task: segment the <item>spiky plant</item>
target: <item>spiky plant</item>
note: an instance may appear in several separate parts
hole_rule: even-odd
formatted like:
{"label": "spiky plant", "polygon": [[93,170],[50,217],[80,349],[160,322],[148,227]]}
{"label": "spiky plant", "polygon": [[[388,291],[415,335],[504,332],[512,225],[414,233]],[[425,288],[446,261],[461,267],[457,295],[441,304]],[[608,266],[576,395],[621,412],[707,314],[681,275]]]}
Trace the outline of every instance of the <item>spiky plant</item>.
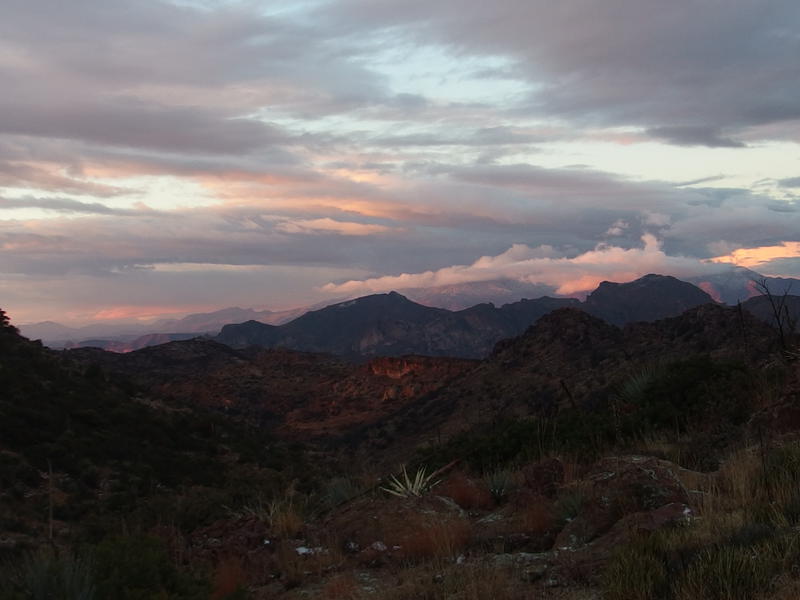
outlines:
{"label": "spiky plant", "polygon": [[395,496],[408,498],[409,497],[420,497],[440,482],[433,480],[435,473],[427,474],[424,467],[419,468],[413,478],[410,477],[404,465],[400,477],[393,475],[389,477],[387,487],[380,487],[384,491]]}
{"label": "spiky plant", "polygon": [[515,487],[515,483],[513,475],[511,471],[507,469],[499,469],[489,472],[484,476],[484,480],[493,498],[498,502],[502,501]]}

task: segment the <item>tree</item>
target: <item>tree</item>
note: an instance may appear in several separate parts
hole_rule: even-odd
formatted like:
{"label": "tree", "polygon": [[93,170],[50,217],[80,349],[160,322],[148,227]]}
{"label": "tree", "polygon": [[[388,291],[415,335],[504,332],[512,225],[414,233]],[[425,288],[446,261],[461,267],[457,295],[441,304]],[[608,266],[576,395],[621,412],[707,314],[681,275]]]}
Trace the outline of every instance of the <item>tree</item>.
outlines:
{"label": "tree", "polygon": [[776,327],[778,328],[781,349],[785,354],[788,349],[787,338],[795,333],[797,323],[795,318],[792,317],[787,301],[791,285],[787,286],[784,290],[782,295],[776,296],[770,289],[766,277],[753,282],[757,290],[766,297],[770,306]]}
{"label": "tree", "polygon": [[10,329],[15,332],[18,330],[10,324],[10,320],[7,314],[4,310],[0,309],[0,329]]}

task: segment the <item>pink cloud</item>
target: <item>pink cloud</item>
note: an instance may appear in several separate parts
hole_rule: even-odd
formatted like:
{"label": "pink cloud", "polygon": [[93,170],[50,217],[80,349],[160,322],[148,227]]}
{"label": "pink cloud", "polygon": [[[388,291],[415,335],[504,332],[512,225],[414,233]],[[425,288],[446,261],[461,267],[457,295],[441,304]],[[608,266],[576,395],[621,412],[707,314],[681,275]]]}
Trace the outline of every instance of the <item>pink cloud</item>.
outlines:
{"label": "pink cloud", "polygon": [[603,280],[626,281],[651,273],[660,273],[684,276],[691,276],[720,270],[720,268],[695,258],[666,255],[656,237],[649,233],[642,236],[643,247],[637,248],[625,248],[601,244],[594,249],[572,257],[552,256],[553,250],[547,246],[534,248],[518,243],[500,255],[482,257],[470,265],[455,265],[438,270],[379,277],[363,280],[352,280],[339,284],[329,283],[321,289],[326,292],[342,294],[374,293],[407,288],[440,286],[507,278],[533,283],[552,285],[560,295],[579,295],[594,288]]}
{"label": "pink cloud", "polygon": [[800,241],[783,241],[779,245],[775,245],[734,249],[730,254],[715,257],[709,260],[716,263],[727,263],[748,268],[757,268],[768,262],[776,259],[789,258],[796,258],[800,257]]}
{"label": "pink cloud", "polygon": [[288,233],[312,234],[325,233],[332,233],[349,236],[365,236],[389,232],[393,230],[393,228],[381,225],[339,221],[329,218],[319,218],[317,219],[302,219],[285,221],[276,225],[276,230]]}

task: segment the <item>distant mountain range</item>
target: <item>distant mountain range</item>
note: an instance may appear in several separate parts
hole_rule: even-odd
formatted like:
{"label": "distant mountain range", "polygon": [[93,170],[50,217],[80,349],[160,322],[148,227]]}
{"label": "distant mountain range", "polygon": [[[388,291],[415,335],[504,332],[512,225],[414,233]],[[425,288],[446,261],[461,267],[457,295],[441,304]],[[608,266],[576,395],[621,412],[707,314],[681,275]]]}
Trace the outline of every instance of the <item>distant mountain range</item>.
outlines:
{"label": "distant mountain range", "polygon": [[380,355],[394,356],[411,353],[439,356],[481,357],[487,355],[498,340],[518,335],[544,314],[561,307],[577,307],[610,323],[618,325],[639,321],[650,321],[676,315],[693,306],[715,301],[733,305],[759,294],[756,283],[763,280],[774,294],[800,290],[800,280],[763,276],[747,269],[735,267],[721,273],[682,281],[670,276],[649,275],[628,283],[604,282],[582,302],[573,298],[541,296],[542,292],[552,291],[551,287],[509,280],[470,283],[373,295],[337,303],[284,311],[259,310],[235,307],[152,323],[115,325],[97,324],[72,329],[52,321],[20,326],[22,333],[32,339],[41,339],[49,347],[98,347],[117,352],[126,352],[166,342],[220,334],[215,339],[233,346],[283,347],[316,352],[329,352],[353,358]]}
{"label": "distant mountain range", "polygon": [[28,324],[24,324],[19,327],[22,334],[31,339],[40,339],[47,345],[54,348],[93,346],[119,352],[128,351],[168,341],[187,339],[198,335],[217,334],[225,324],[256,320],[267,323],[280,324],[287,322],[308,311],[310,307],[306,307],[281,311],[259,310],[248,308],[231,307],[207,313],[190,314],[180,319],[165,319],[146,324],[136,323],[109,324],[97,323],[75,328],[51,321]]}
{"label": "distant mountain range", "polygon": [[403,295],[420,304],[458,311],[483,303],[491,303],[497,306],[517,302],[523,299],[534,299],[546,296],[557,297],[556,287],[543,284],[535,284],[509,279],[495,280],[438,286],[427,288],[405,288],[397,290]]}
{"label": "distant mountain range", "polygon": [[499,340],[519,335],[543,316],[559,308],[579,308],[614,325],[640,321],[651,321],[678,315],[692,307],[715,302],[709,295],[693,285],[669,276],[648,275],[635,281],[623,284],[604,282],[582,302],[575,299],[545,297],[533,300],[523,300],[497,307],[491,304],[481,304],[459,311],[450,311],[421,305],[396,292],[368,296],[310,312],[284,325],[273,326],[253,321],[225,326],[215,340],[236,348],[255,346],[270,348],[282,347],[305,351],[324,352],[352,358],[375,356],[397,356],[407,354],[480,358],[488,355]]}
{"label": "distant mountain range", "polygon": [[[369,341],[359,351],[408,351],[420,331],[430,333],[429,339],[445,343],[430,332],[442,333],[446,327],[460,327],[452,337],[461,342],[469,339],[468,328],[483,324],[483,334],[498,335],[485,324],[522,328],[522,334],[501,340],[481,361],[441,356],[372,357],[358,365],[328,353],[257,347],[236,348],[210,339],[181,340],[120,355],[91,348],[70,349],[65,356],[81,364],[98,364],[108,376],[132,378],[140,387],[176,403],[211,408],[245,419],[290,438],[307,440],[348,435],[365,449],[383,448],[389,457],[406,460],[410,449],[442,433],[446,439],[472,424],[539,413],[570,405],[587,406],[611,393],[619,381],[645,367],[705,354],[720,360],[760,357],[777,342],[775,332],[754,316],[712,302],[697,288],[674,278],[650,275],[630,283],[601,285],[586,303],[565,299],[542,299],[509,304],[497,309],[487,304],[456,312],[421,306],[396,293],[374,295],[313,311],[279,328],[257,323],[225,326],[223,333],[260,334],[276,339],[324,345],[325,336],[330,336],[328,347],[353,358],[357,353],[340,351],[360,338]],[[605,312],[617,320],[633,320],[620,328],[585,310],[588,304],[594,313]],[[639,316],[653,317],[655,308],[679,315],[643,323]],[[749,302],[768,320],[767,302],[759,297]],[[632,299],[622,311],[616,303],[625,297]],[[683,303],[702,301],[700,305],[683,310]],[[522,322],[536,317],[536,324],[526,328]]]}
{"label": "distant mountain range", "polygon": [[764,281],[774,295],[781,295],[787,292],[795,295],[800,294],[800,279],[765,276],[749,269],[738,267],[733,267],[729,269],[716,274],[684,278],[688,282],[693,283],[708,293],[718,302],[730,305],[735,305],[748,299],[761,294],[756,283]]}

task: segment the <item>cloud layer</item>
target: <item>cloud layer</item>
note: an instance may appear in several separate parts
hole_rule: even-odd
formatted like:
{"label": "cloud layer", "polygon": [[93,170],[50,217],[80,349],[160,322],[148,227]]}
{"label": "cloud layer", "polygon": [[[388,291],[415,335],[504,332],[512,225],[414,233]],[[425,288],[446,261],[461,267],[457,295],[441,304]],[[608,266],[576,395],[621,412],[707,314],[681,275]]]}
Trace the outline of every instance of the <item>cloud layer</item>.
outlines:
{"label": "cloud layer", "polygon": [[592,282],[658,271],[678,274],[720,268],[710,258],[739,262],[761,257],[758,267],[777,274],[800,276],[795,248],[800,230],[798,146],[800,142],[800,9],[796,2],[632,0],[486,3],[475,0],[326,0],[311,3],[195,2],[99,0],[8,0],[0,24],[0,300],[17,321],[87,315],[137,302],[158,307],[289,306],[346,294],[505,277],[550,284],[569,294],[591,288]]}
{"label": "cloud layer", "polygon": [[336,294],[353,295],[384,292],[395,289],[432,287],[504,279],[551,286],[561,295],[581,295],[593,290],[603,280],[628,281],[650,273],[669,273],[677,276],[690,277],[722,271],[719,265],[689,257],[669,256],[663,251],[659,242],[652,234],[644,234],[641,248],[623,248],[602,243],[592,250],[570,257],[557,255],[551,246],[530,247],[518,243],[497,256],[484,256],[469,265],[460,265],[427,272],[348,281],[343,283],[325,285],[325,290]]}

